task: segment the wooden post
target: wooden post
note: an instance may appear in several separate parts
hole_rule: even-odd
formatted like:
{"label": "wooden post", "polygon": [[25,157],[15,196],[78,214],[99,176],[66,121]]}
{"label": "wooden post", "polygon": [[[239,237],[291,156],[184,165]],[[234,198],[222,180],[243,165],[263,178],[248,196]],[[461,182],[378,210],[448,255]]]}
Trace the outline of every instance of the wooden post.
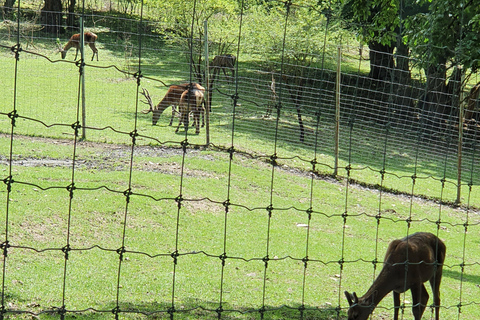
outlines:
{"label": "wooden post", "polygon": [[210,120],[209,116],[210,106],[210,86],[209,65],[209,61],[208,38],[208,23],[205,19],[204,24],[204,28],[205,32],[204,36],[205,50],[205,80],[206,84],[205,101],[204,106],[205,104],[205,121],[206,141],[206,145],[209,145],[210,141],[209,120]]}
{"label": "wooden post", "polygon": [[461,192],[462,170],[462,163],[463,141],[463,137],[464,115],[464,110],[465,102],[463,90],[464,88],[464,72],[462,69],[461,73],[459,100],[460,101],[459,106],[458,139],[457,162],[457,191],[456,204],[461,204]]}
{"label": "wooden post", "polygon": [[80,41],[81,61],[82,65],[80,66],[81,70],[80,76],[81,78],[81,92],[82,114],[82,131],[81,140],[85,140],[86,138],[86,117],[85,94],[85,74],[84,57],[85,59],[84,52],[84,24],[83,17],[80,17]]}
{"label": "wooden post", "polygon": [[340,89],[341,83],[341,54],[342,54],[340,45],[338,46],[337,55],[337,61],[336,82],[336,86],[335,97],[336,95],[335,104],[335,156],[334,171],[334,175],[337,176],[338,172],[339,151],[340,131],[339,133],[340,127],[340,105],[341,87]]}

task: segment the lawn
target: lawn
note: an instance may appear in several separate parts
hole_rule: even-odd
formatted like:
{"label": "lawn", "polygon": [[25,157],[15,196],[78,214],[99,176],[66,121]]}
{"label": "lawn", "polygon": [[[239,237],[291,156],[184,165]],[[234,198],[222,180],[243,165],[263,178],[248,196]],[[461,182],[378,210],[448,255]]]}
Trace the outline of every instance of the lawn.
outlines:
{"label": "lawn", "polygon": [[[156,127],[151,125],[151,114],[142,114],[141,88],[146,87],[157,102],[167,90],[160,80],[168,84],[189,81],[188,65],[168,46],[146,52],[141,67],[146,77],[139,82],[128,73],[133,63],[122,54],[123,43],[103,42],[99,36],[99,62],[89,62],[86,71],[86,141],[79,141],[72,125],[81,119],[78,69],[72,61],[72,51],[63,62],[55,48],[55,39],[40,39],[31,50],[54,60],[54,64],[42,57],[23,52],[17,66],[10,51],[2,47],[0,54],[0,165],[4,187],[0,189],[1,237],[8,241],[3,262],[3,297],[7,315],[28,318],[33,314],[45,318],[55,318],[65,305],[68,317],[101,319],[112,318],[112,310],[120,311],[123,318],[169,318],[174,306],[176,319],[209,319],[217,316],[221,302],[223,319],[259,319],[262,312],[267,319],[299,318],[302,304],[306,319],[344,318],[347,305],[343,290],[365,293],[379,271],[388,242],[419,230],[437,234],[448,245],[442,284],[442,318],[478,319],[479,256],[479,193],[475,158],[465,160],[465,171],[462,206],[451,205],[456,197],[455,176],[449,161],[433,161],[432,151],[445,141],[433,144],[390,132],[377,122],[350,128],[348,121],[342,122],[339,176],[334,177],[333,121],[330,114],[324,114],[319,126],[313,116],[305,117],[307,129],[306,143],[299,143],[295,113],[287,108],[279,117],[265,115],[268,78],[252,71],[255,65],[244,62],[239,77],[241,103],[233,108],[234,85],[223,80],[214,94],[210,126],[210,145],[205,148],[206,128],[198,135],[168,126],[170,115],[167,110]],[[375,312],[374,319],[385,319],[393,314],[391,296],[386,296]],[[9,116],[14,104],[19,116],[13,128]],[[405,297],[405,317],[411,317],[409,292]]]}

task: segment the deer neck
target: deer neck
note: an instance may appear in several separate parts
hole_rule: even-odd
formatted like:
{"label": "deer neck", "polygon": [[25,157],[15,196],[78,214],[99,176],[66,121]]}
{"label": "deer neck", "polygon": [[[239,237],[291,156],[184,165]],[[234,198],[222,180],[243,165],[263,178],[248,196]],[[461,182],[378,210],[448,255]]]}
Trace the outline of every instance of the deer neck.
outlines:
{"label": "deer neck", "polygon": [[162,114],[164,110],[166,110],[169,106],[178,104],[179,103],[174,103],[174,101],[170,101],[172,100],[167,97],[164,97],[158,104],[155,108],[154,110],[158,112],[160,114]]}
{"label": "deer neck", "polygon": [[360,303],[365,304],[377,306],[380,301],[389,293],[395,289],[398,285],[398,280],[405,278],[402,276],[398,277],[397,275],[393,274],[391,268],[383,266],[384,267],[367,292],[359,299]]}

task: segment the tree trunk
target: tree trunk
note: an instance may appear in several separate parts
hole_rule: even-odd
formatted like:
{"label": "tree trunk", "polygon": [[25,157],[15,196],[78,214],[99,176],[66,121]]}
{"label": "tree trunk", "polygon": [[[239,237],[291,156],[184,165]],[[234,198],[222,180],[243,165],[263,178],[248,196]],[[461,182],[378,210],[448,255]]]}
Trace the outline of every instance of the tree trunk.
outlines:
{"label": "tree trunk", "polygon": [[76,0],[70,0],[68,6],[67,11],[68,9],[67,22],[67,28],[72,28],[73,30],[76,26],[76,19],[75,12]]}
{"label": "tree trunk", "polygon": [[375,42],[369,43],[370,54],[369,52],[370,62],[370,78],[377,80],[391,80],[391,76],[395,66],[393,56],[393,51],[396,46],[390,45],[384,45],[380,43]]}
{"label": "tree trunk", "polygon": [[44,27],[45,32],[55,34],[59,35],[62,23],[62,13],[63,9],[61,0],[45,0],[44,6],[41,10],[41,20]]}
{"label": "tree trunk", "polygon": [[5,0],[4,5],[4,10],[5,18],[9,16],[12,10],[15,3],[15,0]]}
{"label": "tree trunk", "polygon": [[397,47],[396,60],[397,63],[396,68],[396,74],[397,74],[396,78],[400,84],[406,84],[410,83],[411,77],[411,72],[409,66],[409,47],[400,41]]}

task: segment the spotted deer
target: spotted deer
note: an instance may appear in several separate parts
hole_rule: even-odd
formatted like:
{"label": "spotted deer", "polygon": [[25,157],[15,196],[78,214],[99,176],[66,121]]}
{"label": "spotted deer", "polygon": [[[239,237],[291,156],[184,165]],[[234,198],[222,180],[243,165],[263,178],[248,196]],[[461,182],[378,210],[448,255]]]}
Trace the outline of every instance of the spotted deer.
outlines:
{"label": "spotted deer", "polygon": [[[78,52],[80,48],[80,34],[76,34],[72,35],[67,44],[61,49],[60,50],[62,58],[63,59],[65,59],[68,50],[72,47],[76,49],[75,60],[77,59]],[[91,58],[92,62],[96,54],[97,57],[97,62],[98,60],[98,50],[95,45],[95,41],[97,40],[97,36],[95,33],[91,32],[85,32],[84,35],[84,43],[89,45],[89,46],[93,52],[92,59]]]}
{"label": "spotted deer", "polygon": [[435,320],[439,320],[440,294],[440,284],[442,276],[442,269],[445,257],[446,246],[440,239],[431,233],[419,232],[398,240],[392,241],[387,250],[382,270],[364,296],[358,298],[355,292],[351,294],[345,291],[345,295],[349,304],[348,320],[366,320],[381,300],[389,293],[393,291],[394,305],[394,320],[398,320],[400,305],[400,293],[410,290],[412,294],[413,305],[412,309],[415,320],[421,319],[427,304],[429,297],[423,282],[429,281],[432,289],[435,309]]}

